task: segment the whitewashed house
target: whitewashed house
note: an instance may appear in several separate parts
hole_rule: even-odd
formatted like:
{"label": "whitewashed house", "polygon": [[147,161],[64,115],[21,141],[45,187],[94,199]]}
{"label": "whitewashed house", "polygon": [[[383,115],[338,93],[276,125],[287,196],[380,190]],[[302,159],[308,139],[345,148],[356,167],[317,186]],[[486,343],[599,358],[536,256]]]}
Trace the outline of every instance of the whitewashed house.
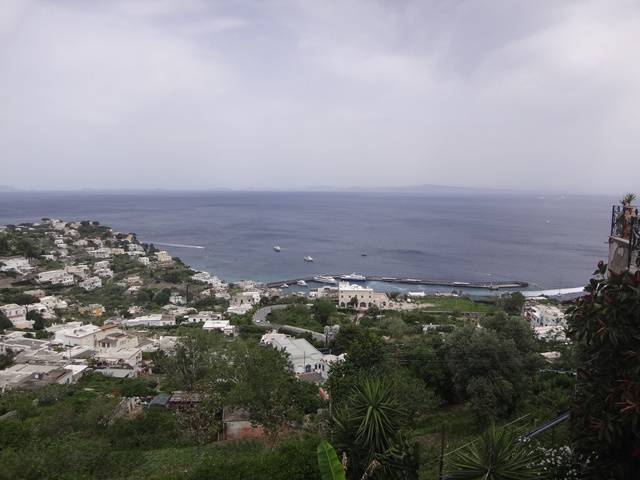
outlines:
{"label": "whitewashed house", "polygon": [[319,351],[305,339],[300,339],[279,333],[267,333],[261,337],[261,344],[269,345],[279,350],[286,352],[292,365],[293,371],[297,374],[314,372],[320,374],[323,378],[327,378],[331,364],[344,358],[333,355],[324,355]]}
{"label": "whitewashed house", "polygon": [[91,276],[93,277],[89,277],[80,283],[79,286],[85,290],[88,291],[94,290],[102,287],[102,279],[96,276]]}
{"label": "whitewashed house", "polygon": [[236,334],[237,330],[236,326],[230,324],[230,320],[206,320],[203,326],[203,330],[208,331],[221,331],[224,335],[231,336]]}

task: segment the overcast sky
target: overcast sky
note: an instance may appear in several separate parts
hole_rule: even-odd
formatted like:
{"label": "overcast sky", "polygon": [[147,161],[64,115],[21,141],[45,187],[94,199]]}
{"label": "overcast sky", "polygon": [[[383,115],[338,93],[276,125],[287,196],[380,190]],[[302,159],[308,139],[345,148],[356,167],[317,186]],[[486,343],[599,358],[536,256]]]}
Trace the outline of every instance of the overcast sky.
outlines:
{"label": "overcast sky", "polygon": [[640,1],[489,0],[278,1],[50,1],[2,0],[0,7],[0,184],[23,188],[295,188],[313,185],[350,186],[385,186],[433,184],[543,190],[619,192],[640,189]]}

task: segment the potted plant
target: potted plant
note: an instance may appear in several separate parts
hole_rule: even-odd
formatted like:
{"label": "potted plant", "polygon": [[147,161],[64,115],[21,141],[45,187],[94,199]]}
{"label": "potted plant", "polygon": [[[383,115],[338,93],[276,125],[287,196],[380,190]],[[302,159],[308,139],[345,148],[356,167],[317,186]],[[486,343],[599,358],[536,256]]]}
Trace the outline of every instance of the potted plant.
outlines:
{"label": "potted plant", "polygon": [[623,208],[618,220],[621,226],[622,238],[629,239],[631,235],[632,220],[635,215],[634,208],[632,204],[636,198],[636,195],[632,193],[626,193],[620,201]]}

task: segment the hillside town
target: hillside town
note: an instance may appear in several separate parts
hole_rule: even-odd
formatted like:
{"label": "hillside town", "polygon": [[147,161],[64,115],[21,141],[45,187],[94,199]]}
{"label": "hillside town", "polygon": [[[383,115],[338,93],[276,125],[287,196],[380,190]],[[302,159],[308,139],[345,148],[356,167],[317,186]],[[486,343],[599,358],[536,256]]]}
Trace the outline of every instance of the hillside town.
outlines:
{"label": "hillside town", "polygon": [[[425,296],[410,293],[402,298],[375,291],[369,287],[341,281],[335,286],[324,286],[293,294],[289,301],[283,289],[272,289],[250,280],[229,284],[206,272],[192,270],[167,252],[139,242],[134,234],[124,234],[90,221],[71,222],[55,219],[44,219],[39,223],[0,227],[16,243],[24,242],[28,255],[0,256],[0,281],[3,285],[0,311],[9,322],[0,338],[0,354],[11,359],[11,365],[0,371],[0,392],[18,388],[76,382],[87,370],[118,378],[133,378],[151,374],[152,364],[148,354],[159,351],[170,353],[179,341],[177,326],[197,327],[207,332],[217,331],[226,336],[237,336],[243,321],[260,307],[274,302],[327,300],[348,313],[355,323],[371,309],[394,311],[411,310],[422,306],[413,299]],[[264,334],[259,342],[287,352],[294,372],[298,375],[316,373],[320,384],[327,377],[330,364],[340,360],[339,356],[323,354],[304,338],[298,338],[273,331]],[[563,312],[558,306],[546,304],[547,298],[526,300],[521,313],[539,337],[563,337]],[[326,326],[315,334],[326,335],[332,330]],[[435,327],[431,324],[422,326],[425,332]]]}
{"label": "hillside town", "polygon": [[[390,410],[426,457],[419,467],[427,479],[438,467],[438,431],[443,421],[465,427],[449,434],[448,449],[467,441],[493,422],[515,422],[540,448],[557,456],[555,468],[576,468],[552,432],[565,440],[573,386],[577,382],[571,320],[584,292],[550,297],[539,292],[491,291],[480,296],[457,290],[433,292],[403,290],[377,291],[356,273],[336,279],[322,275],[298,288],[268,285],[248,279],[229,283],[211,273],[195,270],[152,244],[139,241],[135,234],[118,232],[95,221],[44,219],[40,222],[0,226],[0,429],[27,428],[28,415],[55,415],[54,425],[69,416],[53,413],[65,408],[77,409],[79,415],[100,408],[101,437],[110,445],[106,451],[119,452],[131,429],[143,438],[139,453],[155,451],[152,447],[224,449],[227,443],[245,439],[251,445],[296,445],[317,444],[330,430],[340,428],[339,412],[354,411],[380,394],[399,407]],[[96,464],[120,478],[141,478],[137,461],[125,464],[104,457]],[[616,259],[626,238],[612,235],[612,265],[625,273],[625,263]],[[359,449],[356,434],[344,425],[351,454]],[[77,431],[93,439],[94,419]],[[168,429],[160,444],[150,441],[160,434],[158,428]],[[190,465],[178,462],[175,467],[190,473]],[[225,461],[217,460],[207,471],[215,471]],[[92,443],[83,440],[76,448],[88,449]],[[94,467],[84,463],[83,472],[94,472]],[[24,416],[26,404],[37,410]],[[361,463],[351,467],[358,472],[367,467]],[[162,469],[153,478],[166,478]],[[607,265],[598,267],[603,276]],[[26,477],[35,478],[39,469]]]}

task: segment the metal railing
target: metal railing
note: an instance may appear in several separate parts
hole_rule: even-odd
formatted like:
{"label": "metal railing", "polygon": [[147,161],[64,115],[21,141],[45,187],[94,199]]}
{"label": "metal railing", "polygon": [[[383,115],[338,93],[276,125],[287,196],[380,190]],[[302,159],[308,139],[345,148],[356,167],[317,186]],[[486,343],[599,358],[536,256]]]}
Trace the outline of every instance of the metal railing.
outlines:
{"label": "metal railing", "polygon": [[638,206],[633,206],[627,207],[619,205],[612,206],[611,223],[611,236],[621,238],[629,241],[628,262],[628,268],[633,264],[640,269],[640,220]]}

